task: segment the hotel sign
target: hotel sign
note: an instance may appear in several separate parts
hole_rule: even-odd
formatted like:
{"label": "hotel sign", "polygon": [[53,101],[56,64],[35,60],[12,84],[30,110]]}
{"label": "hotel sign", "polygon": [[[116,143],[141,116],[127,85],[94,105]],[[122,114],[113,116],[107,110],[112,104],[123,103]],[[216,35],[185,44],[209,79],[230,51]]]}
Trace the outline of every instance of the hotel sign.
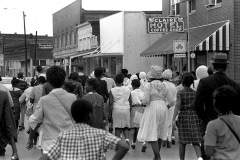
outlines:
{"label": "hotel sign", "polygon": [[54,48],[53,44],[45,43],[39,43],[39,48],[44,49],[53,49]]}
{"label": "hotel sign", "polygon": [[147,18],[147,32],[150,33],[154,33],[171,32],[184,32],[184,22],[182,17],[154,17],[152,18]]}

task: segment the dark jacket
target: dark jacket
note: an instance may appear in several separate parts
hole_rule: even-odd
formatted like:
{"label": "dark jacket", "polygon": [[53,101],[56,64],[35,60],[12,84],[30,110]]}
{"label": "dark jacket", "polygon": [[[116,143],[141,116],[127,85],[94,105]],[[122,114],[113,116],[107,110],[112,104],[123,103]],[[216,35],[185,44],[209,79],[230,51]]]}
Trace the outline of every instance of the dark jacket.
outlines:
{"label": "dark jacket", "polygon": [[0,134],[4,134],[4,138],[5,136],[10,142],[12,135],[16,141],[17,138],[17,129],[15,125],[15,122],[13,116],[12,110],[10,105],[8,96],[6,92],[2,91],[0,91],[0,124]]}
{"label": "dark jacket", "polygon": [[107,88],[107,84],[105,80],[102,80],[97,78],[97,80],[98,80],[100,84],[100,88],[97,89],[96,92],[101,95],[102,95],[103,99],[104,97],[104,102],[106,103],[109,97],[108,89]]}
{"label": "dark jacket", "polygon": [[[225,85],[229,85],[234,88],[235,88],[239,95],[240,98],[240,84],[227,77],[225,73],[221,72],[216,72],[216,73],[200,80],[199,84],[197,88],[196,95],[194,103],[194,106],[196,110],[198,117],[204,121],[204,124],[206,124],[210,121],[215,119],[219,116],[218,115],[214,108],[213,104],[213,100],[212,95],[215,89],[216,89]],[[233,108],[235,108],[232,110],[235,114],[240,115],[240,104],[236,104]]]}

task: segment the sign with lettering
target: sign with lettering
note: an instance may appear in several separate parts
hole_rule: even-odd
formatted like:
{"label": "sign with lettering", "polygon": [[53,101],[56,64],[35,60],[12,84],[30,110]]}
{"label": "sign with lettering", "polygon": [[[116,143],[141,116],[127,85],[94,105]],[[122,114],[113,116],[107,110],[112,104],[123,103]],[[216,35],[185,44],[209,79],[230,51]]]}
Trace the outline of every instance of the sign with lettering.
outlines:
{"label": "sign with lettering", "polygon": [[174,54],[174,58],[182,58],[186,57],[186,54],[181,54],[177,53],[179,54]]}
{"label": "sign with lettering", "polygon": [[184,22],[182,17],[155,17],[151,18],[147,18],[147,24],[148,22],[147,28],[147,32],[150,33],[154,33],[171,32],[184,32]]}
{"label": "sign with lettering", "polygon": [[54,45],[53,47],[53,44],[45,43],[39,43],[39,48],[44,49],[53,49]]}
{"label": "sign with lettering", "polygon": [[185,53],[186,51],[186,41],[184,40],[174,40],[173,43],[173,53]]}

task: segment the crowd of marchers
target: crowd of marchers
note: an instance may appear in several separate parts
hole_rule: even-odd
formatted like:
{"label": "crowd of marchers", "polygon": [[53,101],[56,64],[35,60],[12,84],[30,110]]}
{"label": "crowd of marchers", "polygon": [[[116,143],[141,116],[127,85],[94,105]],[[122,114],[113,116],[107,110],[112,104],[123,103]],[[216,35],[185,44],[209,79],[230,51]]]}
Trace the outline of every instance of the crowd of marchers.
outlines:
{"label": "crowd of marchers", "polygon": [[[239,108],[240,84],[230,79],[225,73],[229,63],[226,53],[215,53],[212,62],[212,69],[202,65],[197,68],[195,72],[183,72],[180,76],[175,68],[165,69],[157,65],[152,65],[148,73],[142,72],[133,75],[128,74],[128,70],[124,69],[112,79],[106,75],[106,69],[101,67],[95,68],[91,75],[87,76],[83,74],[83,67],[78,68],[79,72],[74,72],[67,75],[63,68],[59,66],[49,67],[44,74],[41,66],[37,66],[37,74],[32,79],[29,86],[23,79],[23,73],[18,73],[18,78],[12,78],[12,86],[9,90],[0,83],[0,156],[4,156],[7,144],[12,145],[12,160],[19,159],[16,145],[18,132],[25,131],[29,134],[27,149],[37,148],[42,150],[41,160],[53,160],[61,158],[65,160],[83,159],[87,160],[108,159],[105,155],[108,148],[116,151],[113,159],[122,159],[130,148],[135,150],[137,141],[141,142],[141,151],[146,152],[148,142],[154,154],[153,160],[161,160],[161,147],[171,148],[171,144],[179,143],[179,160],[185,160],[186,145],[191,143],[196,153],[196,159],[201,160],[240,159],[240,113]],[[178,134],[178,139],[175,139],[175,134]],[[25,128],[26,123],[29,127]]]}

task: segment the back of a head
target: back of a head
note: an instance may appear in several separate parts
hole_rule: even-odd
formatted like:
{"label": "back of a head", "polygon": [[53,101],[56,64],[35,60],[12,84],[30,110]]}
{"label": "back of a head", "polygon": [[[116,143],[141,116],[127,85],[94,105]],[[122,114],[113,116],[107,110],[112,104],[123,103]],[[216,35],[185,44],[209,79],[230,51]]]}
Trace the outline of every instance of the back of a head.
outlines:
{"label": "back of a head", "polygon": [[146,73],[144,72],[140,72],[139,74],[139,78],[142,79],[146,79]]}
{"label": "back of a head", "polygon": [[64,87],[68,92],[73,93],[74,89],[74,84],[70,81],[65,81],[64,83]]}
{"label": "back of a head", "polygon": [[73,81],[78,81],[79,77],[79,74],[76,72],[72,72],[70,75],[70,79],[75,80]]}
{"label": "back of a head", "polygon": [[19,80],[15,77],[14,76],[11,82],[12,86],[15,87],[19,84]]}
{"label": "back of a head", "polygon": [[38,65],[36,68],[36,70],[38,73],[42,73],[43,71],[43,70],[42,66]]}
{"label": "back of a head", "polygon": [[86,100],[77,100],[74,102],[73,103],[71,107],[71,112],[72,116],[76,123],[88,123],[90,119],[89,114],[93,112],[93,107],[91,103],[92,102],[90,102]]}
{"label": "back of a head", "polygon": [[100,84],[98,80],[94,78],[91,78],[87,79],[86,83],[94,89],[92,90],[97,90],[100,86]]}
{"label": "back of a head", "polygon": [[196,75],[197,79],[201,79],[207,77],[208,75],[209,77],[208,70],[207,66],[203,65],[199,66],[196,70]]}
{"label": "back of a head", "polygon": [[95,78],[101,78],[103,75],[103,69],[100,67],[96,68],[95,67],[94,74]]}
{"label": "back of a head", "polygon": [[38,76],[38,82],[39,84],[43,84],[46,83],[46,78],[44,76],[40,76],[39,78]]}
{"label": "back of a head", "polygon": [[191,74],[193,73],[187,72],[183,74],[185,75],[182,76],[182,85],[185,87],[190,87],[191,85],[192,83],[193,85],[194,80],[194,76]]}
{"label": "back of a head", "polygon": [[221,64],[215,63],[217,64],[213,63],[212,65],[215,71],[226,71],[227,68],[227,64]]}
{"label": "back of a head", "polygon": [[23,79],[23,73],[21,72],[20,71],[17,75],[17,76],[19,79]]}
{"label": "back of a head", "polygon": [[126,69],[121,69],[121,73],[125,76],[123,77],[127,77],[128,73],[128,70]]}
{"label": "back of a head", "polygon": [[133,79],[131,83],[132,87],[137,88],[139,88],[141,84],[139,79]]}
{"label": "back of a head", "polygon": [[124,75],[120,73],[121,74],[117,74],[115,77],[115,82],[118,84],[122,84],[124,80]]}
{"label": "back of a head", "polygon": [[58,66],[53,66],[49,68],[48,68],[46,73],[47,81],[49,82],[51,86],[55,88],[59,88],[62,87],[62,86],[64,83],[66,77],[66,73],[64,69],[62,67]]}
{"label": "back of a head", "polygon": [[225,85],[221,87],[216,89],[213,93],[213,99],[215,100],[214,104],[215,108],[219,110],[220,112],[224,114],[228,114],[231,111],[235,112],[234,111],[234,110],[237,106],[238,102],[238,94],[236,90],[232,87],[228,85]]}

